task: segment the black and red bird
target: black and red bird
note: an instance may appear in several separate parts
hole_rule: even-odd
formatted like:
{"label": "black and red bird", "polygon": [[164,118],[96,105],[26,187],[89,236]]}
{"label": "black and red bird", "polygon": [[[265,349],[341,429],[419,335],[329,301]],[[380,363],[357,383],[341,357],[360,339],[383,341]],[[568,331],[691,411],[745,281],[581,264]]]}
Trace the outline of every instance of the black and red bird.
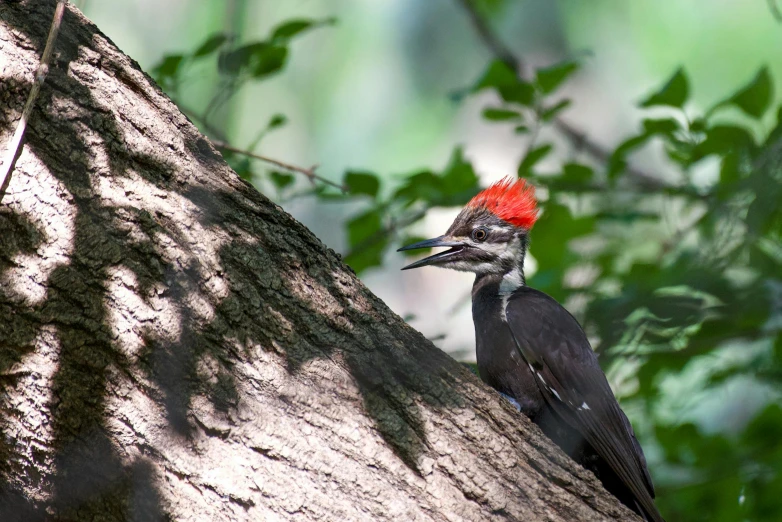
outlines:
{"label": "black and red bird", "polygon": [[488,384],[517,403],[518,407],[570,456],[597,475],[609,492],[648,521],[664,522],[654,503],[654,489],[644,455],[629,421],[619,406],[586,336],[576,319],[563,307],[547,294],[525,286],[524,261],[529,242],[529,233],[539,215],[533,187],[521,180],[505,179],[491,186],[474,197],[460,213],[444,235],[403,247],[399,250],[439,247],[451,248],[408,265],[404,269],[433,265],[477,274],[472,291],[472,309],[476,335],[476,356],[480,377]]}

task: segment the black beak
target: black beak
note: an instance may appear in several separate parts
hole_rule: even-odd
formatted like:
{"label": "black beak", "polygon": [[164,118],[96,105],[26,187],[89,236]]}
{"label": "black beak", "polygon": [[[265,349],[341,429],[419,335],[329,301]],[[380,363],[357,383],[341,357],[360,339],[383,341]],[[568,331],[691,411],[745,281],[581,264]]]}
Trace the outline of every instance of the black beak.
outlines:
{"label": "black beak", "polygon": [[403,251],[426,248],[439,247],[453,247],[448,250],[433,255],[410,264],[401,269],[406,270],[434,264],[447,259],[466,248],[465,243],[458,241],[454,241],[445,236],[440,236],[435,238],[426,240],[399,248],[398,251]]}

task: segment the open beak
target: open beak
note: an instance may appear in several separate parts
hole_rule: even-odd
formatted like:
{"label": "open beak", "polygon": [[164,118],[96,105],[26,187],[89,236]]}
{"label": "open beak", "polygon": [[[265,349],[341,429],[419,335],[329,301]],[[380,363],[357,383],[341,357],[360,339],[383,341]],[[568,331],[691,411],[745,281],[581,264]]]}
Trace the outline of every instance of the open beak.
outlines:
{"label": "open beak", "polygon": [[450,249],[430,256],[412,263],[402,268],[402,270],[406,270],[439,263],[449,259],[456,254],[466,248],[465,242],[456,241],[446,236],[440,236],[435,238],[426,240],[399,248],[398,251],[403,251],[436,247],[451,247]]}

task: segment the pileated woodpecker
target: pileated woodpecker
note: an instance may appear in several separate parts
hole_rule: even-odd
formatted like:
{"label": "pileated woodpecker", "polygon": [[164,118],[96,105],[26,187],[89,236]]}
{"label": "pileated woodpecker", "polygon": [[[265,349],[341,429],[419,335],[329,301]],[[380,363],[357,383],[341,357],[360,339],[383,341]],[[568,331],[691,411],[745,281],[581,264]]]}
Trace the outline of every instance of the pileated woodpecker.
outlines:
{"label": "pileated woodpecker", "polygon": [[480,377],[499,392],[515,400],[521,410],[570,456],[597,475],[607,489],[626,505],[647,520],[664,522],[654,503],[654,489],[643,452],[625,415],[616,400],[586,336],[576,319],[550,296],[525,285],[524,261],[529,242],[529,232],[538,217],[534,188],[523,181],[506,179],[491,186],[474,197],[460,213],[444,235],[403,247],[399,251],[435,247],[451,247],[445,251],[427,257],[402,268],[409,269],[433,265],[477,274],[472,291],[472,309],[476,335],[476,356]]}

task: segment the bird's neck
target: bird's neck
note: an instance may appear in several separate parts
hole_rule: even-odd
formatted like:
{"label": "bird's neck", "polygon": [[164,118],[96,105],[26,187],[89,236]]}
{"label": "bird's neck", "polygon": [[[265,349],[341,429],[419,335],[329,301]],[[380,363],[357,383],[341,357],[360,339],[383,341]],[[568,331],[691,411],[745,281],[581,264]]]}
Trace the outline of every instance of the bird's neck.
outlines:
{"label": "bird's neck", "polygon": [[523,267],[523,261],[506,273],[497,273],[477,274],[473,287],[473,293],[481,289],[493,288],[498,295],[508,295],[526,284]]}
{"label": "bird's neck", "polygon": [[508,295],[526,284],[523,268],[523,264],[520,264],[512,269],[511,271],[503,275],[499,287],[499,293],[502,295]]}
{"label": "bird's neck", "polygon": [[508,296],[512,293],[526,284],[524,272],[524,262],[528,245],[528,237],[525,235],[520,238],[516,252],[515,261],[511,269],[502,275],[499,287],[499,294],[502,296]]}

